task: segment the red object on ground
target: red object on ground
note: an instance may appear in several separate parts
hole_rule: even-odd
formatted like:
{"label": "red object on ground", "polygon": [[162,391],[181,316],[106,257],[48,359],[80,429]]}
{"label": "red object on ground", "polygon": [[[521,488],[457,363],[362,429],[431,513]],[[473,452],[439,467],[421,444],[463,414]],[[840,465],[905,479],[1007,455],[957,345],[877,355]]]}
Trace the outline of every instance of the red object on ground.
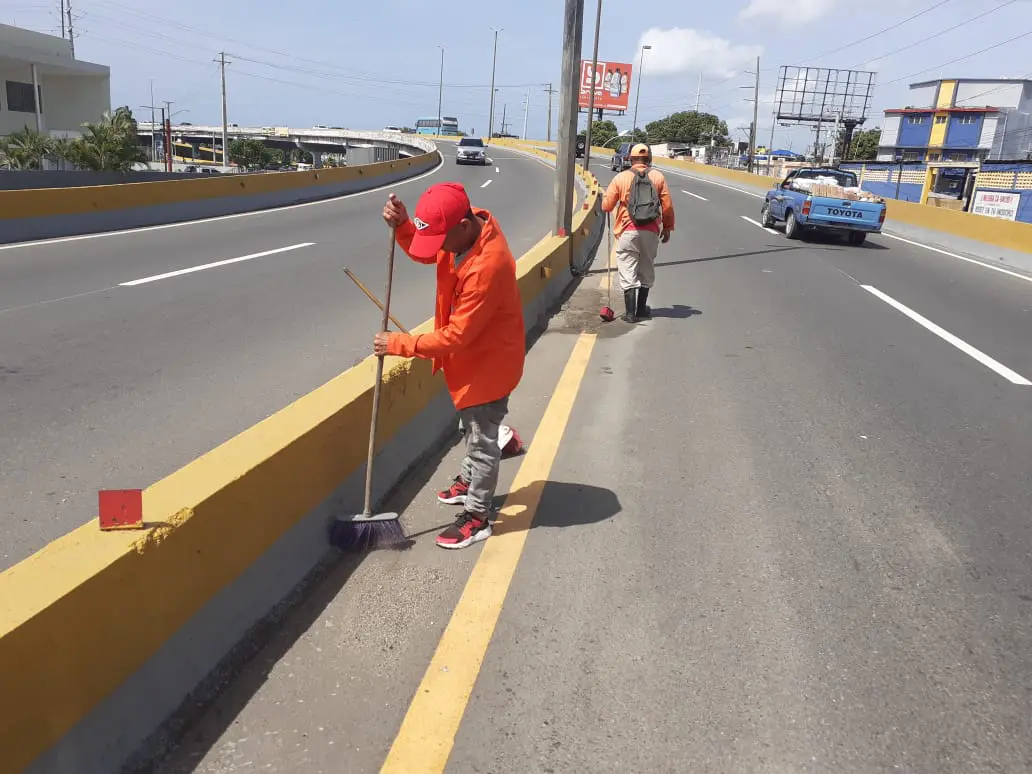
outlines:
{"label": "red object on ground", "polygon": [[138,489],[130,490],[99,490],[99,522],[101,530],[130,529],[143,529],[142,506],[142,490]]}
{"label": "red object on ground", "polygon": [[609,322],[615,319],[615,313],[613,309],[607,306],[603,306],[600,311],[600,317],[604,322]]}

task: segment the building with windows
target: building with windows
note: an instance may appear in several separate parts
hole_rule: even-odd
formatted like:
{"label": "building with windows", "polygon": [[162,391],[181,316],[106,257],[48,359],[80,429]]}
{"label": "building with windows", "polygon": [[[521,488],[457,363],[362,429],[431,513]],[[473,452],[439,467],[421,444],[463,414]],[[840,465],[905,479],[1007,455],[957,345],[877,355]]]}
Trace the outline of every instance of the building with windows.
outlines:
{"label": "building with windows", "polygon": [[108,67],[74,59],[69,40],[0,23],[0,137],[28,126],[53,137],[74,137],[80,135],[82,123],[98,121],[104,112],[110,110],[110,72]]}
{"label": "building with windows", "polygon": [[979,79],[938,79],[912,84],[907,107],[885,110],[877,160],[911,163],[933,162],[977,162],[991,160],[1024,160],[1032,157],[1032,80],[1011,78]]}

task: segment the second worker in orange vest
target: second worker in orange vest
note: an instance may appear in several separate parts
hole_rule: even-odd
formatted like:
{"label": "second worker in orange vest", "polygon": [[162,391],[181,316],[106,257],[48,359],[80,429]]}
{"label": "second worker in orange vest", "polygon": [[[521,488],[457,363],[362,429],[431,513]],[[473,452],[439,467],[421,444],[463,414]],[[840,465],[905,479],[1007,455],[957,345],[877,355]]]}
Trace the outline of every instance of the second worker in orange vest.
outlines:
{"label": "second worker in orange vest", "polygon": [[438,494],[441,503],[465,505],[455,523],[438,535],[437,544],[445,548],[462,548],[491,535],[489,516],[498,481],[501,452],[498,440],[500,426],[507,412],[509,396],[522,378],[525,356],[524,320],[514,257],[496,220],[488,210],[472,207],[464,188],[458,183],[439,183],[427,189],[416,205],[414,219],[410,219],[405,205],[391,193],[382,217],[396,229],[396,240],[403,250],[417,262],[436,265],[437,282],[434,332],[415,336],[403,333],[376,334],[373,353],[432,359],[434,372],[443,370],[448,389],[465,428],[466,454],[459,473],[450,488]]}
{"label": "second worker in orange vest", "polygon": [[[619,278],[625,301],[624,320],[632,323],[652,315],[646,301],[655,279],[655,262],[660,242],[667,243],[675,225],[674,209],[664,175],[649,164],[650,150],[646,144],[635,144],[629,154],[632,164],[631,169],[622,171],[610,182],[602,202],[602,210],[609,213],[619,206],[613,225],[613,234],[616,240],[615,251]],[[655,188],[660,204],[660,216],[650,223],[634,223],[628,212],[628,201],[635,177],[639,172],[645,172]]]}

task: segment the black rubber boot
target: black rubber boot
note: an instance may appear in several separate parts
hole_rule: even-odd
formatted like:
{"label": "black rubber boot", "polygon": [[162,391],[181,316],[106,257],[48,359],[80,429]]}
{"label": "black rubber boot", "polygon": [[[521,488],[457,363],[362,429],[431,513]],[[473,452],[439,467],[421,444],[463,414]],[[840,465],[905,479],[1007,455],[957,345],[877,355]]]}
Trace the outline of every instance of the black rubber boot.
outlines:
{"label": "black rubber boot", "polygon": [[634,323],[638,322],[636,314],[637,304],[636,298],[637,292],[637,288],[632,288],[624,291],[625,309],[625,313],[622,318],[625,322]]}
{"label": "black rubber boot", "polygon": [[650,289],[645,287],[638,287],[637,299],[636,316],[641,319],[651,319],[651,310],[646,303]]}

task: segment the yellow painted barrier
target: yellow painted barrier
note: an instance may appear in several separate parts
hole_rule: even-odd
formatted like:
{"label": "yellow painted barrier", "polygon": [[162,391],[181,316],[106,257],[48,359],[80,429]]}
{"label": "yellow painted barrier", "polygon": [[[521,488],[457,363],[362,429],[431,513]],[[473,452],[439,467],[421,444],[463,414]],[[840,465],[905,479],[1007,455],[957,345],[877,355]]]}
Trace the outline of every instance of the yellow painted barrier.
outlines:
{"label": "yellow painted barrier", "polygon": [[[0,574],[0,725],[0,742],[5,770],[20,771],[54,745],[149,660],[183,626],[364,464],[376,361],[372,355],[334,379],[143,491],[145,531],[105,532],[89,522]],[[377,446],[382,449],[445,389],[441,373],[433,377],[428,360],[387,358]],[[575,211],[573,239],[547,236],[517,260],[517,275],[524,309],[535,303],[568,264],[569,251],[586,239],[597,219],[598,180],[581,170],[587,190],[586,207]],[[433,330],[433,319],[413,329],[416,334]],[[119,728],[119,718],[110,718],[110,727]]]}
{"label": "yellow painted barrier", "polygon": [[0,220],[70,215],[227,197],[235,197],[294,190],[368,179],[426,164],[428,158],[440,154],[436,151],[429,154],[359,166],[281,173],[234,174],[191,179],[63,188],[0,191]]}

